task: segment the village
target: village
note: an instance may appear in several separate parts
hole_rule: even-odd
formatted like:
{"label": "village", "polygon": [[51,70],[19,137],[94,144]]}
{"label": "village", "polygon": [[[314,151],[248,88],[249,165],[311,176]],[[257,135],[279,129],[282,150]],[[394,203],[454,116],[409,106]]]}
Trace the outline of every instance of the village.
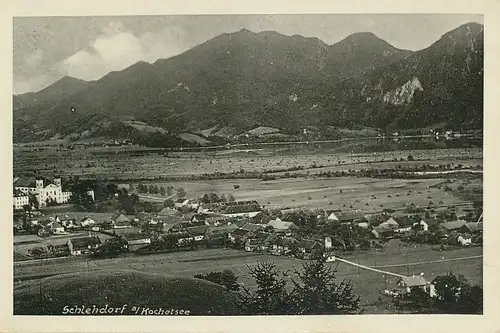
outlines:
{"label": "village", "polygon": [[[164,207],[154,212],[141,211],[135,214],[127,214],[123,211],[114,213],[76,212],[59,212],[43,213],[34,206],[15,211],[14,228],[14,262],[23,262],[85,257],[94,260],[124,256],[154,255],[208,249],[231,249],[247,253],[294,258],[298,260],[311,260],[323,257],[329,262],[341,262],[360,268],[398,277],[404,288],[420,288],[433,295],[432,283],[421,276],[394,274],[354,263],[343,258],[346,254],[375,249],[382,252],[389,242],[397,240],[405,244],[430,244],[440,251],[482,245],[482,214],[480,210],[456,213],[454,207],[432,214],[428,211],[415,209],[404,212],[397,212],[386,209],[376,214],[365,214],[359,210],[295,208],[267,208],[256,201],[235,201],[234,197],[208,193],[199,198],[189,198],[181,194],[181,198],[165,200]],[[389,296],[400,293],[388,288],[383,292]]]}

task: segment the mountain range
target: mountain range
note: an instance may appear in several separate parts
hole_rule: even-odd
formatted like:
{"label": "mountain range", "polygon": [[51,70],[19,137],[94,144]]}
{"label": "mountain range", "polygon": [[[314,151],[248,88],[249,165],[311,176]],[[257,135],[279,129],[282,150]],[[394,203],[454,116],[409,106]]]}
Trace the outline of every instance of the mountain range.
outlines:
{"label": "mountain range", "polygon": [[272,31],[256,33],[243,29],[237,32],[219,35],[179,55],[151,63],[139,62],[121,71],[111,72],[98,80],[88,82],[67,76],[41,91],[14,96],[14,142],[33,141],[57,137],[77,139],[96,136],[127,137],[146,129],[149,133],[168,133],[174,135],[187,132],[198,133],[208,129],[230,129],[230,133],[241,133],[260,126],[274,127],[285,133],[296,133],[306,127],[320,131],[331,126],[349,128],[364,126],[376,127],[384,130],[441,126],[483,129],[483,25],[469,22],[445,34],[429,47],[419,51],[400,50],[369,32],[353,34],[333,45],[328,45],[317,38],[306,38],[298,35],[288,36]]}

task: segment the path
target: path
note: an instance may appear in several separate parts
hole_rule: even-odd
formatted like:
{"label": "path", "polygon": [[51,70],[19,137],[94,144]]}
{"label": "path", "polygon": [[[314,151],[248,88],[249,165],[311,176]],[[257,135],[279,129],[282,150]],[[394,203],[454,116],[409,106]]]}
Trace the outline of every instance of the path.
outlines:
{"label": "path", "polygon": [[436,260],[431,261],[417,262],[401,264],[382,265],[378,266],[373,266],[371,267],[355,263],[341,258],[335,257],[335,261],[339,261],[350,265],[358,267],[363,269],[372,271],[401,278],[406,276],[398,274],[392,272],[384,271],[376,268],[402,267],[436,263],[454,261],[473,259],[482,258],[484,255],[478,255],[476,256],[471,256],[455,258]]}

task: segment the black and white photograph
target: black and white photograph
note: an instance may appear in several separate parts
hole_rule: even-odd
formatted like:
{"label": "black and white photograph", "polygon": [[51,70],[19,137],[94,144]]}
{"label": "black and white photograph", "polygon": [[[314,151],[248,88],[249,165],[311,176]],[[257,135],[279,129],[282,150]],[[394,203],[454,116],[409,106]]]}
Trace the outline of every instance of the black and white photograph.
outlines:
{"label": "black and white photograph", "polygon": [[19,316],[145,316],[402,315],[483,315],[483,139],[484,15],[463,13],[311,14],[248,14],[72,16],[20,16],[12,18],[12,134],[13,314]]}

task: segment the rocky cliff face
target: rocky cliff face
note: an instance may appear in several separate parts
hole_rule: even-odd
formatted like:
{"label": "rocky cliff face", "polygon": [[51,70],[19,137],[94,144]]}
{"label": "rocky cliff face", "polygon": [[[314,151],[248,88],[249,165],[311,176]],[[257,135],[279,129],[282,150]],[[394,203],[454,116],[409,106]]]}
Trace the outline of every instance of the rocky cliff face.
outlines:
{"label": "rocky cliff face", "polygon": [[422,91],[424,90],[418,78],[414,77],[399,87],[386,93],[383,97],[383,101],[388,104],[396,106],[408,105],[412,100],[416,91]]}

